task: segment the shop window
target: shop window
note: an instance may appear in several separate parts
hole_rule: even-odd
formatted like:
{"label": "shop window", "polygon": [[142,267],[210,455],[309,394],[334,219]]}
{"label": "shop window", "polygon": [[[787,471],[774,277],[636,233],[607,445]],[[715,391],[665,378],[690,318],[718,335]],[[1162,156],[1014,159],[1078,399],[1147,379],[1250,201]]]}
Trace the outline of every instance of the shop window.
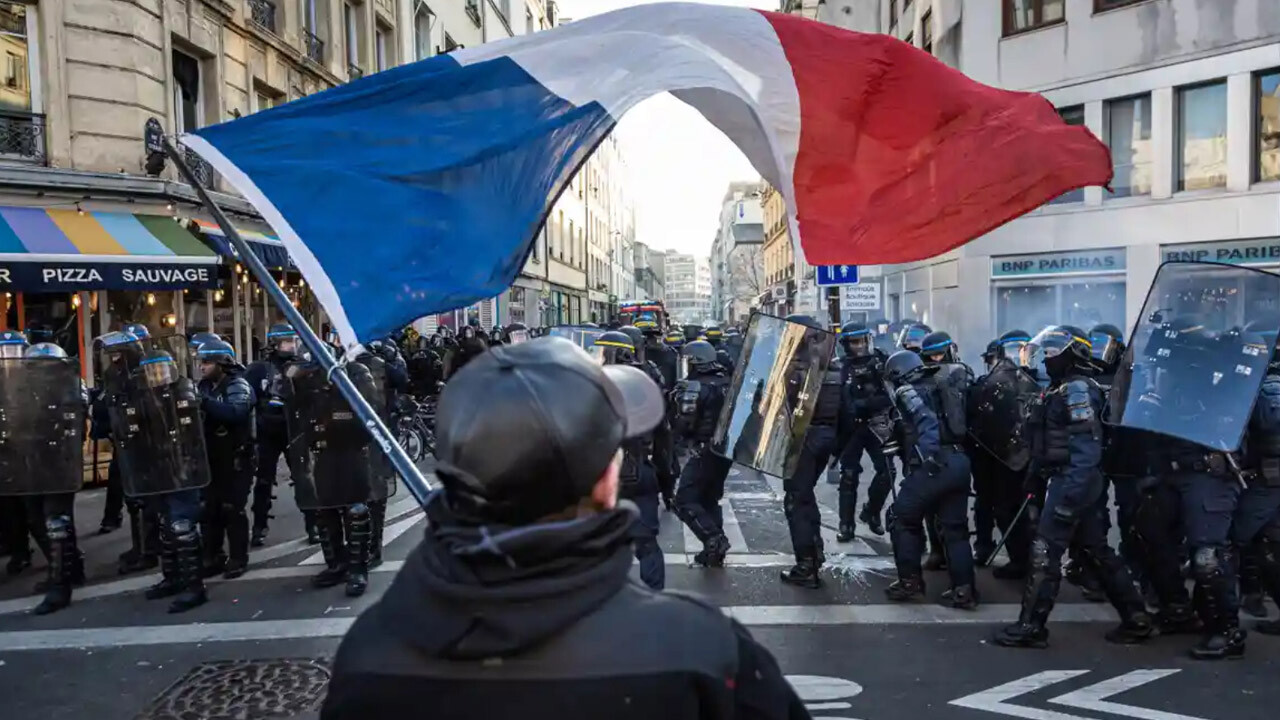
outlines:
{"label": "shop window", "polygon": [[418,61],[431,56],[431,31],[436,19],[436,14],[424,3],[418,2],[414,19],[414,34],[415,56]]}
{"label": "shop window", "polygon": [[1256,75],[1255,81],[1255,100],[1256,134],[1254,166],[1254,181],[1269,181],[1280,180],[1280,69]]}
{"label": "shop window", "polygon": [[1227,87],[1225,81],[1184,88],[1177,90],[1176,106],[1178,190],[1192,190],[1225,187],[1227,168]]}
{"label": "shop window", "polygon": [[[1065,124],[1072,126],[1085,126],[1084,108],[1082,105],[1063,108],[1059,108],[1058,112]],[[1082,187],[1067,192],[1049,201],[1049,204],[1056,204],[1078,202],[1083,201],[1084,193]]]}
{"label": "shop window", "polygon": [[1151,107],[1151,96],[1147,94],[1129,98],[1113,100],[1107,103],[1108,144],[1112,155],[1114,171],[1112,186],[1115,196],[1150,195],[1152,178]]}
{"label": "shop window", "polygon": [[1121,281],[1081,279],[1062,283],[1004,286],[994,288],[995,335],[1017,328],[1033,334],[1049,325],[1072,324],[1086,330],[1100,323],[1107,323],[1126,328],[1125,299],[1125,283]]}
{"label": "shop window", "polygon": [[1007,36],[1064,22],[1064,10],[1065,0],[1003,0],[1003,34]]}

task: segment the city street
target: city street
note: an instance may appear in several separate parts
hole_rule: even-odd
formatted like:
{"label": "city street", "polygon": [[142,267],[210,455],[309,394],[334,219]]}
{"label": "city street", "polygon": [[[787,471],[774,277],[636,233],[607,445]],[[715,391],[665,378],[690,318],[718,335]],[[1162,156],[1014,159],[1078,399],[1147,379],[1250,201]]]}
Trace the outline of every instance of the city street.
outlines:
{"label": "city street", "polygon": [[[962,613],[933,604],[889,605],[881,593],[893,575],[886,541],[869,535],[839,546],[834,541],[834,488],[824,483],[820,489],[829,556],[822,590],[806,591],[781,585],[776,574],[791,562],[778,480],[735,467],[728,488],[725,531],[733,544],[728,567],[721,570],[689,568],[687,550],[697,548],[673,515],[663,514],[662,544],[667,554],[668,588],[704,594],[747,625],[773,651],[817,718],[874,720],[908,718],[1072,720],[1129,717],[1147,720],[1249,720],[1273,717],[1280,690],[1273,681],[1280,664],[1280,642],[1255,635],[1244,661],[1203,665],[1184,658],[1188,638],[1162,638],[1145,647],[1123,648],[1106,644],[1101,636],[1113,620],[1109,606],[1085,603],[1069,586],[1054,614],[1052,647],[1044,651],[1015,651],[995,647],[987,640],[998,624],[1016,618],[1020,586],[980,575],[984,605],[977,613]],[[212,583],[210,604],[182,616],[166,615],[162,603],[147,603],[139,592],[154,577],[103,578],[78,592],[72,608],[41,619],[24,613],[35,601],[25,597],[0,601],[0,692],[6,700],[6,718],[93,718],[104,720],[191,718],[311,718],[323,694],[327,662],[352,619],[381,594],[423,530],[423,518],[406,493],[392,500],[384,541],[386,562],[373,573],[369,594],[353,602],[340,589],[313,591],[307,578],[319,569],[319,549],[277,533],[278,544],[254,552],[252,572],[237,581]],[[934,599],[946,587],[945,577],[933,574],[928,591]],[[281,528],[294,527],[293,511],[282,509]],[[2,586],[13,597],[11,580]]]}

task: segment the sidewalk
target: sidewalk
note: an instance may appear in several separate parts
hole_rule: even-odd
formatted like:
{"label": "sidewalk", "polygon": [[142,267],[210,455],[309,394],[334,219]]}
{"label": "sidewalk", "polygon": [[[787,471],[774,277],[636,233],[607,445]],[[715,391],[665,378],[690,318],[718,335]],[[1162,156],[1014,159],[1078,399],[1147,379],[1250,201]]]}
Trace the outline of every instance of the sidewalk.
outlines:
{"label": "sidewalk", "polygon": [[[106,497],[106,488],[97,488],[78,492],[75,507],[75,521],[80,547],[85,556],[86,586],[118,579],[118,556],[131,547],[128,513],[124,514],[122,527],[106,535],[98,535]],[[303,518],[294,501],[287,467],[282,460],[278,467],[274,501],[266,546],[270,547],[305,537]],[[0,559],[0,601],[32,596],[34,583],[45,578],[46,560],[37,549],[33,560],[33,566],[15,578],[4,574],[2,567],[7,558]],[[434,458],[429,458],[420,465],[426,472],[434,465]],[[150,570],[136,575],[157,572]]]}

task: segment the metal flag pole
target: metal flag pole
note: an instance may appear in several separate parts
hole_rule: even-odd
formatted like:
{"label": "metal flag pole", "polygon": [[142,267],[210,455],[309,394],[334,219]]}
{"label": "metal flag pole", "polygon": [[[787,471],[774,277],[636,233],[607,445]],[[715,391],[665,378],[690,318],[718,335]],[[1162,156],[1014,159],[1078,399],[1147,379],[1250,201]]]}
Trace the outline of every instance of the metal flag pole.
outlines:
{"label": "metal flag pole", "polygon": [[283,313],[311,353],[313,358],[320,363],[382,451],[389,459],[412,495],[425,507],[427,496],[431,490],[430,484],[394,438],[375,410],[370,406],[329,350],[276,283],[265,266],[203,187],[170,138],[166,136],[162,139],[164,152],[173,162],[183,177],[192,187],[232,245],[266,292]]}

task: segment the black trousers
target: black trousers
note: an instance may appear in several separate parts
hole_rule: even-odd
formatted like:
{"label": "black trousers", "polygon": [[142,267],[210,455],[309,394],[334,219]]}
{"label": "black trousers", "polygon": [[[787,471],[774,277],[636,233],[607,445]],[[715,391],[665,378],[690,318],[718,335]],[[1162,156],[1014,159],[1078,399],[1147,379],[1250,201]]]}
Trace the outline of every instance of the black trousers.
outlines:
{"label": "black trousers", "polygon": [[266,423],[258,425],[256,448],[257,453],[255,479],[253,483],[253,500],[252,509],[255,528],[266,528],[272,504],[279,458],[283,454],[291,473],[293,469],[288,451],[288,434],[284,424]]}

